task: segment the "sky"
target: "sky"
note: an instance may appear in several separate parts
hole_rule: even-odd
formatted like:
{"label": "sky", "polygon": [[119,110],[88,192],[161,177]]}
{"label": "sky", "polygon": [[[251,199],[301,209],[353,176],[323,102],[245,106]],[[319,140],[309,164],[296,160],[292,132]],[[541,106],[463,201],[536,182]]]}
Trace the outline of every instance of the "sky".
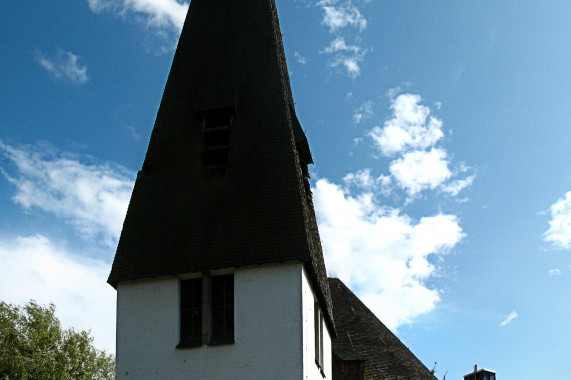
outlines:
{"label": "sky", "polygon": [[[434,0],[276,0],[298,118],[307,134],[315,163],[311,169],[314,202],[329,276],[340,277],[391,330],[431,369],[435,364],[438,378],[460,379],[476,365],[497,371],[499,380],[538,378],[565,379],[571,371],[571,156],[571,106],[571,2],[551,0],[440,1]],[[61,0],[54,2],[22,0],[0,2],[0,193],[0,300],[24,305],[29,299],[56,304],[57,314],[66,328],[90,329],[98,347],[114,352],[115,290],[106,283],[137,170],[141,167],[188,4],[181,0]]]}

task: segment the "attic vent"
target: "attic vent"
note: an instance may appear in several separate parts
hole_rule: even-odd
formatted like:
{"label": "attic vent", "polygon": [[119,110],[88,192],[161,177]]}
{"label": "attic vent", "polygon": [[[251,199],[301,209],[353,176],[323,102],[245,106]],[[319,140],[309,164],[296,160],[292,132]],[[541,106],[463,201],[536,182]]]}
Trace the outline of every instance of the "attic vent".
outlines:
{"label": "attic vent", "polygon": [[219,169],[223,171],[227,165],[228,159],[230,128],[234,121],[235,112],[233,107],[223,107],[199,112],[199,116],[201,120],[203,139],[202,164],[204,169]]}

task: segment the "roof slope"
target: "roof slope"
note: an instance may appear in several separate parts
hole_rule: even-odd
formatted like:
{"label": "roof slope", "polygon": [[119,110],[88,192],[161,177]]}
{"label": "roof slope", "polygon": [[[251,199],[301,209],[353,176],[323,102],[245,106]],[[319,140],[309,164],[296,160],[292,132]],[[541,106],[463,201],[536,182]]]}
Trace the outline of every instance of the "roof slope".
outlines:
{"label": "roof slope", "polygon": [[379,380],[414,379],[423,380],[434,379],[428,369],[360,300],[339,278],[328,278],[329,282],[333,304],[333,312],[336,324],[337,338],[332,341],[333,354],[343,360],[364,360],[365,380]]}
{"label": "roof slope", "polygon": [[[192,0],[173,61],[142,169],[138,174],[108,282],[114,287],[121,281],[247,265],[297,260],[304,263],[332,331],[331,303],[324,262],[310,192],[306,182],[307,164],[312,161],[306,139],[296,116],[274,0]],[[228,136],[227,160],[222,173],[205,170],[202,159],[206,143],[203,134],[202,114],[230,108],[235,115]]]}

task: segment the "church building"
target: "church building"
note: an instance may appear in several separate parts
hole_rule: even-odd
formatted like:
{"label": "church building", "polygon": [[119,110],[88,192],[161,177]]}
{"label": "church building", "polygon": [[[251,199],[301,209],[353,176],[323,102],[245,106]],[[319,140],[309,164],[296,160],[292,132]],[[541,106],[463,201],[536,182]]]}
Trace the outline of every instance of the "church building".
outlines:
{"label": "church building", "polygon": [[337,278],[328,280],[313,206],[307,166],[313,162],[308,142],[296,115],[275,4],[275,0],[192,0],[174,57],[142,169],[138,174],[108,282],[117,290],[117,379],[297,379],[302,380],[340,379],[429,379],[430,372]]}

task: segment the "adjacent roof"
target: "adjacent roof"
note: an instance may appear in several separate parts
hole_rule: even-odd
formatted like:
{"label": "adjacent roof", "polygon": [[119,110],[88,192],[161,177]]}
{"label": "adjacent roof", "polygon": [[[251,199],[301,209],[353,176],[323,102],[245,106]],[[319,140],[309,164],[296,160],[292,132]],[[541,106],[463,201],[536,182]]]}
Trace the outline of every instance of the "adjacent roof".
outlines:
{"label": "adjacent roof", "polygon": [[[304,262],[331,331],[334,332],[330,294],[310,191],[307,182],[307,164],[312,162],[307,141],[296,116],[274,0],[193,0],[190,5],[157,116],[144,164],[137,178],[108,282],[115,287],[122,281],[239,266],[296,260]],[[202,114],[231,108],[235,118],[229,130],[227,163],[221,172],[206,171],[202,164],[203,138]]]}
{"label": "adjacent roof", "polygon": [[370,380],[416,379],[421,380],[434,379],[430,371],[358,298],[339,278],[328,278],[333,302],[333,312],[336,324],[337,338],[332,341],[333,354],[342,360],[360,360],[364,362],[365,379]]}

